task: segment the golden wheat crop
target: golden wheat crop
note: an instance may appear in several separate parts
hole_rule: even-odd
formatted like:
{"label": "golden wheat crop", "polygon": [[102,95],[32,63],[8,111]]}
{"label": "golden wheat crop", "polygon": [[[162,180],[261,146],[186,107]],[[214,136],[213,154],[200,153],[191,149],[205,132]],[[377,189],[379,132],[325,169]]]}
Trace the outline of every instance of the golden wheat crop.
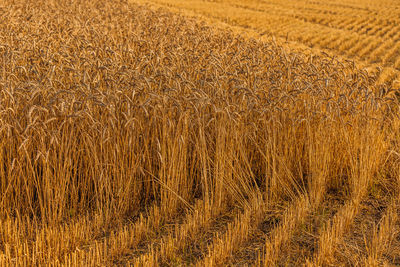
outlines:
{"label": "golden wheat crop", "polygon": [[[400,246],[399,198],[400,194],[400,126],[398,93],[388,83],[377,83],[380,77],[356,67],[353,63],[328,56],[293,53],[273,43],[247,38],[168,11],[126,1],[4,0],[0,5],[0,266],[134,266],[323,265],[364,265],[399,264]],[[394,53],[385,59],[394,63]]]}
{"label": "golden wheat crop", "polygon": [[276,0],[267,1],[261,0],[191,0],[187,1],[167,0],[130,0],[141,3],[149,3],[167,7],[173,10],[202,17],[215,22],[221,22],[227,26],[257,37],[273,37],[286,43],[293,48],[308,51],[311,47],[312,54],[321,51],[327,52],[333,55],[356,61],[372,70],[378,66],[388,69],[378,78],[379,83],[388,83],[400,89],[400,52],[399,48],[400,28],[400,6],[396,0],[380,0],[376,1],[364,0],[351,0],[313,1],[302,0],[298,1]]}

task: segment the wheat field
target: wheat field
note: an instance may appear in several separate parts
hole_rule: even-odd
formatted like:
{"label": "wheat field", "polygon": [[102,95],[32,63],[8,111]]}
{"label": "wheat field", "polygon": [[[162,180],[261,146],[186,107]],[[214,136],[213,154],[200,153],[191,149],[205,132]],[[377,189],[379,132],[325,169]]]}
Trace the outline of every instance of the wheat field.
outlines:
{"label": "wheat field", "polygon": [[[350,1],[346,4],[297,1],[175,1],[153,0],[151,5],[143,1],[25,0],[1,0],[0,8],[0,266],[400,266],[400,95],[395,85],[398,57],[396,48],[385,44],[397,41],[395,1]],[[362,18],[371,12],[376,12],[376,24],[381,17],[392,19],[385,29]],[[263,31],[274,31],[276,40],[262,39]],[[367,50],[368,58],[349,60]],[[317,46],[306,52],[302,49],[308,45]],[[325,25],[330,34],[318,32]],[[357,49],[356,42],[370,42]],[[228,23],[223,28],[213,20]],[[278,19],[288,12],[287,21]],[[252,17],[254,11],[265,17]],[[353,33],[343,37],[344,30]],[[228,11],[239,8],[239,13]]]}
{"label": "wheat field", "polygon": [[148,3],[166,7],[182,13],[198,16],[236,29],[241,32],[245,32],[253,36],[268,38],[272,36],[277,39],[290,44],[290,47],[299,48],[307,51],[311,50],[314,54],[322,51],[331,55],[354,61],[379,77],[378,83],[388,83],[400,89],[400,6],[397,0],[335,0],[323,1],[295,0],[192,0],[185,1],[173,0],[135,0],[135,2]]}

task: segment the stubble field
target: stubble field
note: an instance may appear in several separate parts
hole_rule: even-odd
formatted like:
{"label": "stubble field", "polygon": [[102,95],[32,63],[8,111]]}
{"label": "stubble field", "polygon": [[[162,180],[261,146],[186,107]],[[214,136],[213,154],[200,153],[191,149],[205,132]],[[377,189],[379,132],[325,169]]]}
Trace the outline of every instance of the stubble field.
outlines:
{"label": "stubble field", "polygon": [[303,0],[298,1],[290,0],[195,0],[184,1],[174,0],[135,0],[135,2],[148,3],[159,6],[167,7],[172,10],[193,16],[199,16],[204,19],[222,24],[229,28],[263,39],[268,39],[272,36],[282,42],[288,43],[290,47],[303,50],[307,53],[317,53],[322,51],[343,59],[355,61],[361,66],[379,77],[378,82],[387,83],[400,89],[400,7],[398,2],[393,0],[344,0],[315,1]]}
{"label": "stubble field", "polygon": [[400,143],[399,92],[396,84],[399,56],[396,12],[400,12],[394,1],[346,1],[347,4],[292,1],[172,1],[152,0],[152,6],[142,1],[46,1],[0,1],[0,266],[358,266],[400,266]]}

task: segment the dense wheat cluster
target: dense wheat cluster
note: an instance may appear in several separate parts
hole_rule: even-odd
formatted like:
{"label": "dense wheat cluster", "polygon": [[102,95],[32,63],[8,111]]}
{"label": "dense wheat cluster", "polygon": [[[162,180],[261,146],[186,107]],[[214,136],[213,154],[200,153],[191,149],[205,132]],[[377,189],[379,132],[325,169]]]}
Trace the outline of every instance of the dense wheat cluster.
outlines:
{"label": "dense wheat cluster", "polygon": [[311,266],[400,264],[400,216],[399,212],[400,180],[400,124],[397,96],[388,85],[377,86],[376,77],[333,58],[290,53],[276,45],[246,38],[168,12],[121,1],[16,1],[1,1],[0,15],[0,266],[101,266],[122,265],[148,266],[307,265]]}

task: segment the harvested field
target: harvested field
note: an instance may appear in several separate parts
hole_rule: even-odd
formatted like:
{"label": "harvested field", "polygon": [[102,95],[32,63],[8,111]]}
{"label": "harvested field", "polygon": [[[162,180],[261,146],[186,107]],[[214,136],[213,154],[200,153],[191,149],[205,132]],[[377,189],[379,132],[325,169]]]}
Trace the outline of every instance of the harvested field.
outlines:
{"label": "harvested field", "polygon": [[307,53],[316,53],[323,52],[347,60],[353,60],[379,77],[378,82],[392,85],[400,89],[400,6],[397,0],[381,0],[377,1],[365,0],[338,0],[320,1],[298,0],[193,0],[186,1],[172,0],[133,0],[131,1],[166,7],[174,11],[194,16],[198,16],[209,21],[216,22],[225,26],[258,38],[268,39],[273,36],[277,41],[287,44],[290,48],[300,49]]}
{"label": "harvested field", "polygon": [[[0,5],[0,266],[347,266],[400,265],[400,140],[399,93],[390,82],[381,82],[378,74],[358,67],[352,62],[321,54],[303,53],[263,40],[242,35],[169,10],[127,1],[49,1],[4,0]],[[347,7],[325,5],[333,10]]]}

